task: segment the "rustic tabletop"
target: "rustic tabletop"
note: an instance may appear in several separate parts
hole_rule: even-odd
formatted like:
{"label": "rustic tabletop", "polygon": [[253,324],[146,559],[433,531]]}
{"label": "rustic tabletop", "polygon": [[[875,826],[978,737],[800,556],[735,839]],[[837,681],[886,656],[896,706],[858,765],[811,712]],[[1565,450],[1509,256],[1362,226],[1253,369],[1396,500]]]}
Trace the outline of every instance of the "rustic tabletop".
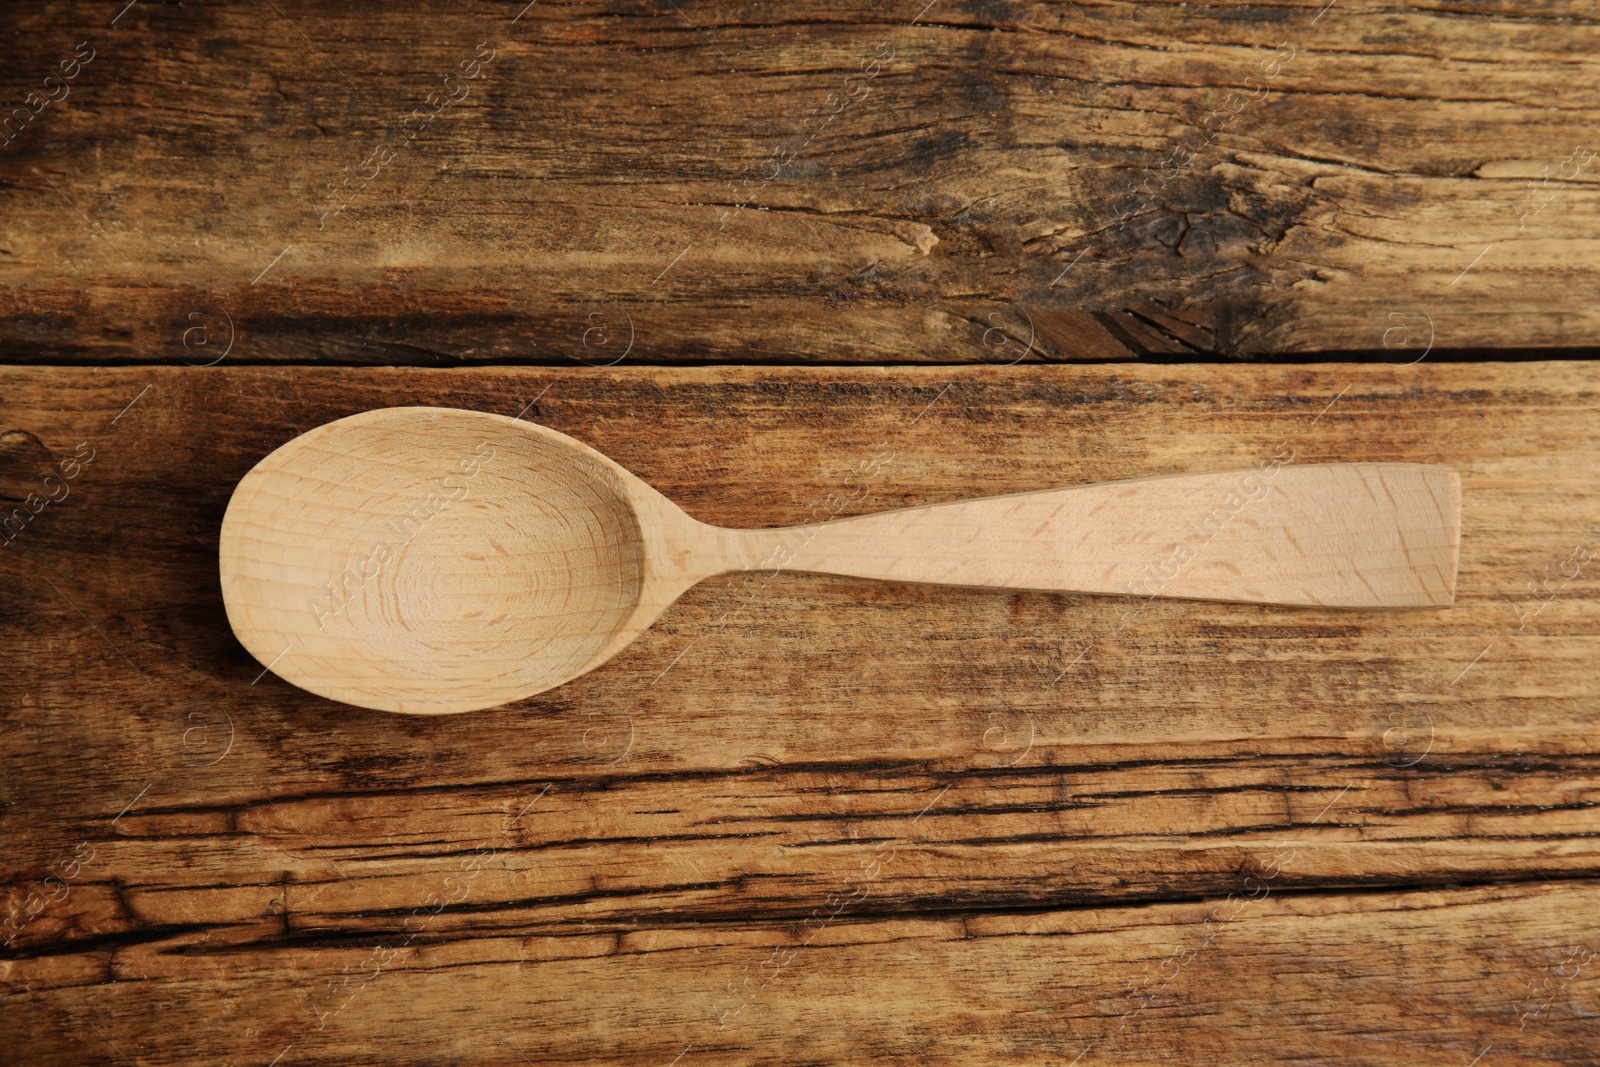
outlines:
{"label": "rustic tabletop", "polygon": [[[1600,20],[1578,0],[1474,0],[1382,8],[1346,0],[1186,4],[1135,0],[423,2],[67,0],[0,10],[0,717],[0,1059],[21,1063],[270,1064],[1445,1064],[1600,1064],[1600,622],[1600,369]],[[517,415],[592,444],[707,523],[773,527],[970,497],[1189,471],[1366,460],[1448,464],[1463,478],[1457,603],[1442,610],[1341,610],[976,590],[751,570],[702,582],[604,668],[494,711],[421,719],[339,705],[289,685],[235,641],[218,588],[218,526],[238,478],[296,434],[353,412],[404,403]]]}

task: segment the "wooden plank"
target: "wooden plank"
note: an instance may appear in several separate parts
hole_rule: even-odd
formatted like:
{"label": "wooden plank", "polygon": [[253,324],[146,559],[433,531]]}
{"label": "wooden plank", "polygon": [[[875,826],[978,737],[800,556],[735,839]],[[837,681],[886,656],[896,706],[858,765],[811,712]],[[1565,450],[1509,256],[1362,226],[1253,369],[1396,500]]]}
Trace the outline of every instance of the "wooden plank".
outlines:
{"label": "wooden plank", "polygon": [[1277,895],[1266,882],[1213,901],[1036,913],[973,912],[919,917],[861,916],[816,899],[813,919],[709,928],[662,922],[549,927],[465,938],[439,933],[422,918],[407,932],[400,915],[379,935],[358,939],[229,943],[227,932],[181,928],[87,953],[4,962],[8,1042],[23,1062],[336,1064],[475,1063],[775,1064],[884,1062],[896,1064],[1193,1063],[1201,1051],[1221,1062],[1465,1065],[1473,1061],[1533,1065],[1590,1063],[1598,1038],[1593,1006],[1599,985],[1594,922],[1600,887],[1592,882],[1398,893]]}
{"label": "wooden plank", "polygon": [[[553,369],[6,368],[0,371],[0,520],[68,491],[13,528],[0,557],[4,747],[6,1031],[38,1060],[109,1058],[98,1027],[133,1062],[266,1061],[419,1062],[435,1059],[670,1062],[683,1047],[755,1063],[941,1056],[1002,1064],[1094,1047],[1139,1063],[1281,1055],[1346,1062],[1469,1062],[1487,1043],[1526,1062],[1578,1062],[1593,1043],[1593,967],[1597,816],[1594,446],[1600,370],[1583,363],[1430,364],[1410,366]],[[1182,471],[1345,460],[1447,463],[1462,471],[1464,508],[1458,604],[1444,611],[1345,611],[970,591],[797,575],[740,574],[698,586],[630,649],[591,676],[504,709],[425,721],[333,705],[266,675],[228,634],[216,577],[216,531],[234,481],[294,433],[360,409],[428,402],[519,414],[591,443],[703,519],[732,526],[789,523],[965,497]],[[804,941],[806,917],[846,903],[725,1033],[716,1026],[776,944]],[[1176,979],[1147,984],[1172,950],[1206,940],[1205,910],[1248,895],[1257,935],[1241,919]],[[382,986],[340,983],[383,945]],[[319,1032],[318,1019],[356,989],[360,997]]]}
{"label": "wooden plank", "polygon": [[437,2],[358,12],[336,2],[139,4],[108,17],[105,4],[78,0],[10,12],[0,80],[9,125],[0,148],[0,344],[15,358],[100,362],[316,361],[440,365],[487,360],[567,363],[743,361],[990,362],[1367,350],[1592,349],[1599,310],[1576,295],[1593,289],[1600,214],[1596,134],[1600,24],[1579,0],[1521,0],[1393,9],[1302,0],[1281,4],[851,2],[796,5]]}
{"label": "wooden plank", "polygon": [[[1152,368],[1140,371],[564,372],[433,373],[104,370],[77,376],[17,369],[6,376],[12,440],[68,457],[82,440],[95,454],[70,498],[43,511],[9,543],[7,637],[25,662],[79,664],[21,679],[21,709],[85,709],[20,742],[18,760],[65,761],[83,775],[124,750],[134,760],[109,792],[25,781],[58,797],[56,827],[102,822],[149,783],[138,763],[212,754],[225,712],[252,709],[229,756],[174,810],[169,783],[120,822],[155,840],[191,833],[256,833],[273,853],[329,844],[341,866],[382,835],[385,809],[456,826],[443,841],[479,841],[546,784],[553,809],[600,827],[653,810],[648,834],[576,835],[652,865],[670,854],[649,842],[684,835],[689,853],[716,844],[715,888],[680,892],[716,912],[747,906],[735,875],[772,846],[815,848],[865,832],[861,820],[907,818],[947,784],[954,809],[1000,818],[977,833],[957,818],[946,836],[1034,863],[1042,848],[1115,848],[1132,827],[1152,854],[1184,856],[1141,881],[1117,871],[1091,893],[1150,895],[1176,877],[1208,891],[1242,862],[1238,846],[1308,820],[1349,784],[1348,824],[1317,824],[1332,850],[1433,858],[1449,878],[1514,862],[1588,870],[1586,785],[1592,773],[1593,570],[1572,552],[1591,543],[1593,370],[1576,365],[1411,368]],[[1252,463],[1262,456],[1450,462],[1462,467],[1466,505],[1459,603],[1447,612],[1348,612],[963,591],[802,576],[738,576],[701,585],[611,665],[541,698],[427,728],[322,702],[261,673],[228,635],[215,589],[215,528],[236,475],[295,431],[368,406],[415,400],[514,412],[538,397],[528,415],[594,444],[708,521],[752,526],[1038,487]],[[1564,845],[1540,851],[1493,833],[1456,855],[1471,805],[1499,796],[1501,825],[1550,828]],[[1037,859],[1043,889],[996,872],[1019,900],[1068,890]],[[307,723],[363,724],[334,755]],[[875,481],[846,485],[860,457],[883,458]],[[397,732],[431,753],[425,767],[393,747]],[[678,893],[669,867],[633,887]],[[1385,847],[1379,827],[1393,817],[1412,841]]]}

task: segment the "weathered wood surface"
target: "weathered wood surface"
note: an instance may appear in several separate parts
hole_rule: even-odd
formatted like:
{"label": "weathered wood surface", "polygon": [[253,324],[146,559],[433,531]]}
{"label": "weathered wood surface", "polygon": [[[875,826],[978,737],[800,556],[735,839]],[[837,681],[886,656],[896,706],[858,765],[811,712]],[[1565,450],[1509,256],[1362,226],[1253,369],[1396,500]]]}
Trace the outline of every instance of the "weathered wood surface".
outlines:
{"label": "weathered wood surface", "polygon": [[[1593,1063],[1600,890],[1596,543],[1598,368],[1584,363],[1430,365],[1408,366],[483,370],[12,368],[0,372],[0,489],[9,510],[67,486],[0,550],[7,935],[0,1037],[26,1061],[307,1063],[486,1062],[1072,1062],[1253,1062],[1456,1063]],[[216,529],[234,481],[297,431],[355,411],[399,402],[464,406],[533,418],[599,448],[705,521],[753,527],[1066,484],[1279,461],[1382,460],[1453,464],[1463,473],[1464,521],[1458,604],[1444,611],[1344,611],[984,592],[796,575],[746,575],[697,586],[629,650],[590,676],[508,708],[426,721],[333,705],[263,673],[227,632],[216,576]]]}
{"label": "weathered wood surface", "polygon": [[0,347],[6,359],[101,362],[238,360],[442,364],[476,360],[965,362],[1408,349],[1594,348],[1600,207],[1600,20],[1584,0],[1475,0],[1428,5],[1081,2],[535,3],[519,1],[358,6],[321,0],[111,4],[84,0],[1,9],[0,102],[12,120],[0,145]]}

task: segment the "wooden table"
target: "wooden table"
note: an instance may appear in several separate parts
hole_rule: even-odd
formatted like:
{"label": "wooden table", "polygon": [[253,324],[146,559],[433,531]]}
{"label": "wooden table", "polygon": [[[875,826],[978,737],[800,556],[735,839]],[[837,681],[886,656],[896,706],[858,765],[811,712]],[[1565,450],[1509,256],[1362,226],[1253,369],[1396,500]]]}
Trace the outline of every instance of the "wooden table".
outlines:
{"label": "wooden table", "polygon": [[[1134,3],[412,4],[404,11],[308,2],[118,3],[5,9],[5,100],[23,107],[0,143],[0,680],[3,684],[0,1058],[23,1063],[229,1064],[1214,1063],[1582,1064],[1600,1062],[1600,745],[1599,372],[1594,351],[1600,27],[1586,5],[1528,0],[1398,9]],[[294,434],[357,410],[414,402],[518,414],[593,444],[707,522],[758,527],[1083,482],[1279,462],[1419,461],[1459,468],[1465,505],[1457,605],[1440,611],[1343,611],[974,591],[752,571],[702,583],[599,672],[503,709],[429,720],[365,711],[311,697],[262,668],[229,633],[215,573],[218,525],[237,478]]]}

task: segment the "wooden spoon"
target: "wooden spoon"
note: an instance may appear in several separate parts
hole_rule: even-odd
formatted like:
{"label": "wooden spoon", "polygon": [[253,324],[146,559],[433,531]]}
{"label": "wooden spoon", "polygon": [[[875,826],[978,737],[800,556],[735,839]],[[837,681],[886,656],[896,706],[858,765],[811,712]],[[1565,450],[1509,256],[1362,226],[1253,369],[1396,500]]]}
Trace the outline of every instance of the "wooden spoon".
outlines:
{"label": "wooden spoon", "polygon": [[235,488],[220,533],[221,583],[230,624],[247,650],[285,680],[334,700],[385,711],[437,714],[488,708],[545,691],[596,668],[630,643],[691,585],[721,572],[760,568],[967,586],[1341,607],[1442,607],[1452,603],[1459,542],[1460,478],[1452,468],[1387,462],[1288,466],[1156,477],[930,505],[788,529],[733,530],[702,524],[606,456],[559,432],[504,416],[446,408],[406,407],[371,411],[338,420],[295,438],[258,463]]}

